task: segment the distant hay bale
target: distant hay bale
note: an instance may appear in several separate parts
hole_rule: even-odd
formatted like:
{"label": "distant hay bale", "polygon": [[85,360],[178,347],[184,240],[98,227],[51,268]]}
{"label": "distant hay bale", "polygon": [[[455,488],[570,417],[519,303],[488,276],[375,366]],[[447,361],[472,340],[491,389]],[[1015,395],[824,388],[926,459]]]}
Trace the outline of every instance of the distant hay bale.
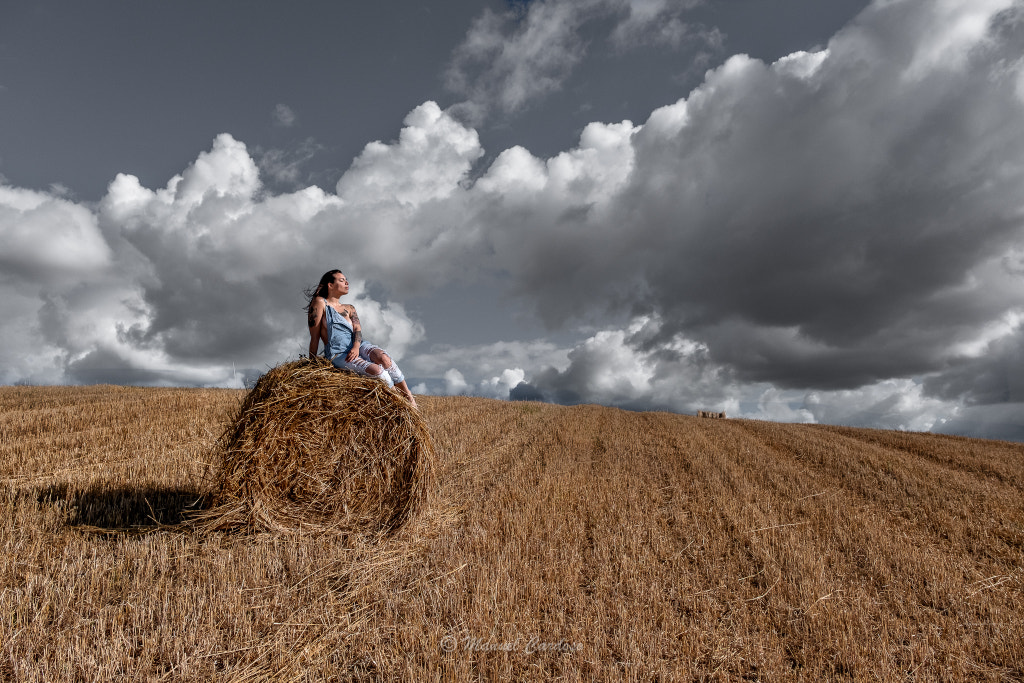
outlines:
{"label": "distant hay bale", "polygon": [[255,531],[288,531],[301,530],[367,533],[384,533],[398,529],[423,498],[426,473],[434,452],[424,419],[381,381],[338,370],[325,360],[302,360],[281,364],[263,375],[246,395],[236,416],[217,444],[210,505],[193,522],[204,530],[239,528]]}

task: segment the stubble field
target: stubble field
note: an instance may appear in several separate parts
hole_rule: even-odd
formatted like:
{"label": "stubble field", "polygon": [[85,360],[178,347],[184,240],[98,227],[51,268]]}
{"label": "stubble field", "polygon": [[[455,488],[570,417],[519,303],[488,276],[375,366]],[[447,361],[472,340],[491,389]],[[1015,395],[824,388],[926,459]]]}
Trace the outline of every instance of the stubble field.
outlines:
{"label": "stubble field", "polygon": [[215,440],[242,397],[241,391],[100,387],[5,387],[0,395],[0,678],[20,681],[169,680],[659,680],[1024,680],[1024,445],[931,435],[629,412],[592,406],[569,407],[468,398],[419,398],[438,452],[428,506],[396,535],[376,542],[319,534],[192,533],[178,523],[207,487],[204,477]]}

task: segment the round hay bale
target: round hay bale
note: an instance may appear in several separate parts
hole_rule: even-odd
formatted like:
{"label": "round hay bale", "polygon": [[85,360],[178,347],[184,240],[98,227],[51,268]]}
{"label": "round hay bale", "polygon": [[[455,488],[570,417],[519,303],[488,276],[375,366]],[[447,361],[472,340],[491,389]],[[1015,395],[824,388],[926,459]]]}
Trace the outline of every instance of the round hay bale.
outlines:
{"label": "round hay bale", "polygon": [[286,531],[303,530],[376,533],[395,531],[423,498],[426,469],[433,454],[430,436],[422,417],[383,382],[336,369],[328,361],[304,359],[277,366],[262,376],[244,398],[237,415],[218,442],[210,507],[198,516],[197,525],[209,529],[243,528],[254,531]]}

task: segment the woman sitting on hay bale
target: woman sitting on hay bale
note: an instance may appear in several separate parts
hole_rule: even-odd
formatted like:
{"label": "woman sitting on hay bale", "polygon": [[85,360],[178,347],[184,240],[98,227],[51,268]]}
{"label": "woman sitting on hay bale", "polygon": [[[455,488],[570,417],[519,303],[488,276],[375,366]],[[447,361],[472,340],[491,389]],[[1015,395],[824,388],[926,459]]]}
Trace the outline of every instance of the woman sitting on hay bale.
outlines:
{"label": "woman sitting on hay bale", "polygon": [[361,325],[354,306],[340,302],[340,298],[349,292],[349,284],[342,271],[335,269],[324,274],[315,290],[306,293],[311,296],[307,306],[307,320],[310,334],[309,357],[316,356],[320,341],[324,342],[324,354],[336,367],[349,370],[361,375],[379,378],[390,387],[398,388],[415,409],[416,401],[396,363],[383,349],[362,340]]}

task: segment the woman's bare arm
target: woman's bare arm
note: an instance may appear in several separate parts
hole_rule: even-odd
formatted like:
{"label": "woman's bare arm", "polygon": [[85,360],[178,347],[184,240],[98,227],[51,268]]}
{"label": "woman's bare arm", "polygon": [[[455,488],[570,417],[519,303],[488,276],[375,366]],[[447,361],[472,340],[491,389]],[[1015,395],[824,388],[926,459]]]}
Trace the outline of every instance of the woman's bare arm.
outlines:
{"label": "woman's bare arm", "polygon": [[309,312],[307,321],[310,333],[309,354],[311,358],[316,356],[321,338],[322,324],[325,312],[325,303],[323,298],[316,297],[313,302]]}

